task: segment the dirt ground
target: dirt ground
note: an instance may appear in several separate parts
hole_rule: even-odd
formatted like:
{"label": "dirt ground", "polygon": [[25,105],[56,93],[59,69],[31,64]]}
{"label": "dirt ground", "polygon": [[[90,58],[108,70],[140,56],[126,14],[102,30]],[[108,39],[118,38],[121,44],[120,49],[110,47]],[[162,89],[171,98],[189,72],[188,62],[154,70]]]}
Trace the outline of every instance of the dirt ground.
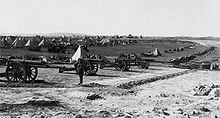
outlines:
{"label": "dirt ground", "polygon": [[[58,69],[39,69],[38,83],[33,84],[33,83],[26,84],[22,83],[11,85],[3,81],[6,79],[1,78],[0,86],[0,116],[11,117],[23,117],[30,118],[28,117],[43,118],[47,117],[60,118],[72,118],[70,117],[81,118],[85,117],[92,118],[147,118],[166,117],[177,118],[181,117],[186,118],[209,117],[211,118],[220,117],[220,98],[211,95],[203,96],[195,96],[192,91],[196,86],[202,84],[213,85],[220,85],[220,71],[200,70],[193,70],[159,66],[150,66],[150,68],[146,70],[135,67],[132,67],[132,71],[124,72],[117,71],[113,68],[108,68],[98,71],[97,76],[85,76],[84,86],[78,86],[79,79],[75,72],[58,73]],[[219,46],[219,42],[212,42],[196,41],[200,43]],[[4,71],[4,67],[0,67],[0,72]]]}

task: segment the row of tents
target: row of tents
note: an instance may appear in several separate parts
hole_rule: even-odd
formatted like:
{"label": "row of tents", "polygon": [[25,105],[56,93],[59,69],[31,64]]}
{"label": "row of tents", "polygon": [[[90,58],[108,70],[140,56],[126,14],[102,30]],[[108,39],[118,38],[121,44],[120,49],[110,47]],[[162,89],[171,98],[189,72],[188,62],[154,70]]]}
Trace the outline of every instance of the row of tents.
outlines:
{"label": "row of tents", "polygon": [[0,41],[0,48],[10,47],[12,48],[16,48],[31,47],[45,47],[47,46],[45,40],[46,39],[42,39],[39,43],[39,44],[36,45],[36,42],[34,41],[35,40],[30,38],[27,42],[21,38],[17,38],[14,40],[13,40],[10,38],[2,38]]}
{"label": "row of tents", "polygon": [[96,46],[100,45],[107,46],[124,45],[128,45],[132,44],[137,43],[137,40],[134,38],[119,38],[117,39],[109,37],[98,38],[84,37],[78,37],[74,38],[66,37],[17,37],[5,36],[1,36],[0,39],[0,48],[10,47],[13,48],[32,47],[37,47],[48,46],[49,44],[62,45],[68,45],[81,44],[91,46]]}
{"label": "row of tents", "polygon": [[32,38],[26,38],[18,37],[13,40],[12,38],[7,38],[7,37],[5,38],[1,38],[0,41],[0,48],[24,48],[30,51],[39,51],[55,53],[67,53],[67,54],[73,50],[75,45],[71,45],[66,42],[58,42],[55,38],[50,40],[43,38],[41,38],[38,42],[36,39]]}

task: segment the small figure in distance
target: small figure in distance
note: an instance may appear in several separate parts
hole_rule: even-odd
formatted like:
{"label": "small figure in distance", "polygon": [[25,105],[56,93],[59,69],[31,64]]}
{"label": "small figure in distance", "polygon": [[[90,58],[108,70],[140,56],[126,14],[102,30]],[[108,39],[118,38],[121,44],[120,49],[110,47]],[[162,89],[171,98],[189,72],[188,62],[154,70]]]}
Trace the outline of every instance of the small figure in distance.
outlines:
{"label": "small figure in distance", "polygon": [[84,67],[84,61],[81,57],[80,59],[79,57],[77,67],[78,68],[78,72],[80,80],[80,84],[79,82],[78,85],[82,85],[83,83]]}

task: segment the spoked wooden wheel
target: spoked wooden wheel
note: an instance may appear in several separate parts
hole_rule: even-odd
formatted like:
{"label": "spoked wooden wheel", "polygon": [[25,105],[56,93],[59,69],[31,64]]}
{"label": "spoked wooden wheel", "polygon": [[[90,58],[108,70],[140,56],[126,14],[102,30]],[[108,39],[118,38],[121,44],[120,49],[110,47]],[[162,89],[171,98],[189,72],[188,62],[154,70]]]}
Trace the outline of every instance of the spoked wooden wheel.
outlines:
{"label": "spoked wooden wheel", "polygon": [[150,65],[150,63],[146,61],[147,62],[140,62],[138,63],[138,67],[141,69],[148,69]]}
{"label": "spoked wooden wheel", "polygon": [[180,61],[178,60],[174,60],[173,62],[173,66],[177,66],[180,65]]}
{"label": "spoked wooden wheel", "polygon": [[27,68],[26,66],[27,77],[26,81],[29,82],[27,81],[32,81],[36,80],[38,72],[38,71],[37,67],[29,66]]}
{"label": "spoked wooden wheel", "polygon": [[6,68],[6,70],[5,74],[6,72],[6,77],[9,82],[18,82],[25,81],[27,77],[27,75],[26,70],[24,65],[17,63],[13,63],[9,64]]}
{"label": "spoked wooden wheel", "polygon": [[125,71],[127,67],[127,66],[126,62],[122,60],[118,60],[116,63],[115,69],[116,68],[118,70],[120,70]]}
{"label": "spoked wooden wheel", "polygon": [[85,60],[84,61],[84,74],[87,75],[91,74],[92,70],[92,65],[89,61]]}
{"label": "spoked wooden wheel", "polygon": [[[84,59],[83,64],[84,74],[86,75],[90,74],[92,69],[92,65],[89,61],[85,60]],[[75,64],[76,69],[76,73],[79,73],[79,70],[78,63]]]}
{"label": "spoked wooden wheel", "polygon": [[91,69],[90,74],[96,74],[96,73],[98,70],[98,64],[92,64],[92,71]]}
{"label": "spoked wooden wheel", "polygon": [[117,63],[116,61],[114,66],[116,70],[120,71],[120,69],[118,65],[118,61]]}

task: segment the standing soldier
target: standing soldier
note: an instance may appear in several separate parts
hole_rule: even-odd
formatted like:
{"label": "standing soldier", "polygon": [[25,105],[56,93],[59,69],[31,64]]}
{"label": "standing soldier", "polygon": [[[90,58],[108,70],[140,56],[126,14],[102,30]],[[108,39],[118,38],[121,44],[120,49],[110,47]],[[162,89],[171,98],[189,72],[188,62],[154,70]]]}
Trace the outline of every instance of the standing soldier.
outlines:
{"label": "standing soldier", "polygon": [[81,57],[80,59],[79,57],[77,67],[78,68],[78,72],[80,80],[80,83],[77,85],[82,85],[83,83],[84,67],[84,61]]}

